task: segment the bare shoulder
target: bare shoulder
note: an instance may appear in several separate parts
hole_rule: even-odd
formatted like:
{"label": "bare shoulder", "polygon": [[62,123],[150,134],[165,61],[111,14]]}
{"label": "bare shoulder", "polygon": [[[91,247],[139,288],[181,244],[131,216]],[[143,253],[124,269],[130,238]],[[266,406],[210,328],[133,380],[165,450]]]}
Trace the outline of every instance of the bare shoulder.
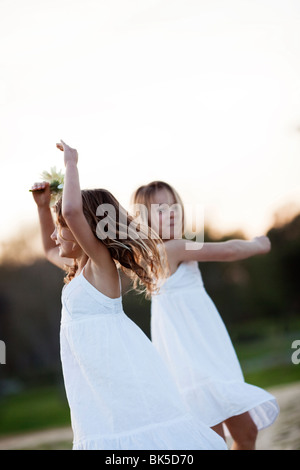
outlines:
{"label": "bare shoulder", "polygon": [[183,239],[173,239],[165,242],[164,243],[165,249],[168,254],[168,255],[173,256],[179,248],[180,250],[184,248],[185,244],[186,241]]}
{"label": "bare shoulder", "polygon": [[108,297],[113,298],[117,298],[121,296],[118,270],[115,263],[111,257],[104,265],[96,263],[90,259],[85,266],[84,271],[84,276],[88,282],[100,292]]}
{"label": "bare shoulder", "polygon": [[182,261],[182,254],[180,254],[184,251],[185,247],[185,240],[181,239],[175,239],[171,240],[168,240],[168,241],[164,243],[165,250],[167,258],[169,264],[170,274],[173,274],[177,269],[179,265]]}

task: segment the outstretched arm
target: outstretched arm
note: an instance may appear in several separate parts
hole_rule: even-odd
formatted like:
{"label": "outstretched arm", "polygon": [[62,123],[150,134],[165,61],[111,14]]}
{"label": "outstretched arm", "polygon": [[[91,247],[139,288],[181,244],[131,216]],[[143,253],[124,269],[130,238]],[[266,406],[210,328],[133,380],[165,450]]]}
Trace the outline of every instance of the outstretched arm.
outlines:
{"label": "outstretched arm", "polygon": [[[270,250],[271,246],[269,238],[265,236],[261,236],[249,241],[236,239],[223,242],[203,243],[203,244],[191,241],[181,240],[170,240],[165,244],[169,262],[176,264],[186,261],[198,261],[209,262],[207,261],[231,262],[248,258],[257,255],[268,253]],[[187,249],[187,243],[188,244],[193,244],[188,247],[193,249]]]}
{"label": "outstretched arm", "polygon": [[63,258],[59,256],[59,250],[51,236],[54,231],[55,227],[50,207],[50,188],[49,183],[45,182],[36,183],[32,186],[31,190],[35,201],[37,205],[40,225],[41,230],[42,242],[45,255],[47,259],[55,265],[62,269],[65,269],[65,265],[71,265],[71,261],[67,258]]}

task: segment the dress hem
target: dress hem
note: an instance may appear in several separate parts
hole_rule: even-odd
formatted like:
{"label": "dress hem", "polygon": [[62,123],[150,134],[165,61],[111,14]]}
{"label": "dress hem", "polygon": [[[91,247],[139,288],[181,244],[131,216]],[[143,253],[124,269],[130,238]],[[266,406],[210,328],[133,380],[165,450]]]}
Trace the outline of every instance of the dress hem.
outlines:
{"label": "dress hem", "polygon": [[80,439],[74,439],[73,444],[73,450],[174,450],[228,450],[222,438],[207,427],[203,425],[200,426],[195,419],[194,420],[189,413],[182,416],[163,422],[159,422],[144,426],[120,433],[111,434],[91,435],[86,436]]}
{"label": "dress hem", "polygon": [[[249,412],[258,430],[259,431],[273,424],[279,413],[279,406],[275,397],[268,392],[256,386],[241,381],[224,382],[211,380],[204,384],[200,384],[196,387],[180,390],[184,400],[191,413],[195,414],[210,427],[215,426],[234,416]],[[208,415],[207,410],[217,410],[212,415]]]}

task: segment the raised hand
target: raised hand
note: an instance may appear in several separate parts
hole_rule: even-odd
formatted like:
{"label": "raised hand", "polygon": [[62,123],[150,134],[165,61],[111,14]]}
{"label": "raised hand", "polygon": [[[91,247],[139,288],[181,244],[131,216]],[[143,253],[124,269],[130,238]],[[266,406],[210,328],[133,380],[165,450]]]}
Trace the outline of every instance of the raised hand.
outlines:
{"label": "raised hand", "polygon": [[50,203],[51,194],[50,193],[50,186],[48,182],[41,182],[39,183],[34,183],[30,191],[32,192],[34,200],[36,203],[38,207],[49,207]]}
{"label": "raised hand", "polygon": [[268,237],[266,236],[258,236],[260,237],[255,237],[253,240],[253,242],[257,245],[259,253],[263,254],[268,253],[271,249],[271,243]]}
{"label": "raised hand", "polygon": [[64,162],[66,166],[68,162],[73,162],[77,164],[78,160],[78,154],[77,150],[72,148],[64,142],[61,139],[61,143],[57,143],[56,146],[58,149],[64,152]]}

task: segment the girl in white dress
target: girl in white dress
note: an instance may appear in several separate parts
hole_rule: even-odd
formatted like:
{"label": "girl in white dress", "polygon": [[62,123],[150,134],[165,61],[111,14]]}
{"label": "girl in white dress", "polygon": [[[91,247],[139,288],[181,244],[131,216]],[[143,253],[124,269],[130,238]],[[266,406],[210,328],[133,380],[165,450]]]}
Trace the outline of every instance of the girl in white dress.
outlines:
{"label": "girl in white dress", "polygon": [[[182,239],[183,229],[183,204],[177,192],[165,182],[155,181],[139,188],[133,196],[133,203],[139,207],[140,214],[151,227],[162,238],[169,267],[169,278],[163,282],[158,294],[152,296],[151,311],[151,333],[152,341],[169,368],[188,407],[225,439],[224,428],[229,431],[233,439],[232,449],[254,449],[258,431],[273,423],[279,411],[276,399],[269,393],[258,387],[245,383],[240,365],[226,328],[214,304],[205,290],[197,262],[218,261],[234,261],[269,252],[270,244],[268,237],[258,237],[251,241],[235,240],[219,243],[199,243]],[[187,248],[187,242],[194,245]]]}
{"label": "girl in white dress", "polygon": [[[184,404],[167,368],[149,339],[125,314],[122,307],[119,275],[116,263],[141,282],[149,293],[157,289],[151,276],[162,272],[156,244],[151,240],[140,236],[132,237],[130,230],[134,230],[133,221],[108,191],[100,189],[81,191],[77,166],[78,152],[62,142],[56,146],[64,152],[66,172],[62,199],[55,205],[56,221],[55,227],[49,206],[50,192],[48,183],[36,183],[32,188],[34,198],[37,204],[45,252],[48,260],[63,269],[67,269],[66,284],[62,292],[61,347],[61,356],[65,386],[70,409],[74,437],[72,449],[79,450],[102,449],[107,450],[226,449],[220,436],[201,422],[193,419]],[[127,238],[123,236],[124,229],[128,230]],[[147,265],[143,261],[147,256],[150,261]],[[115,228],[117,237],[112,237]]]}

